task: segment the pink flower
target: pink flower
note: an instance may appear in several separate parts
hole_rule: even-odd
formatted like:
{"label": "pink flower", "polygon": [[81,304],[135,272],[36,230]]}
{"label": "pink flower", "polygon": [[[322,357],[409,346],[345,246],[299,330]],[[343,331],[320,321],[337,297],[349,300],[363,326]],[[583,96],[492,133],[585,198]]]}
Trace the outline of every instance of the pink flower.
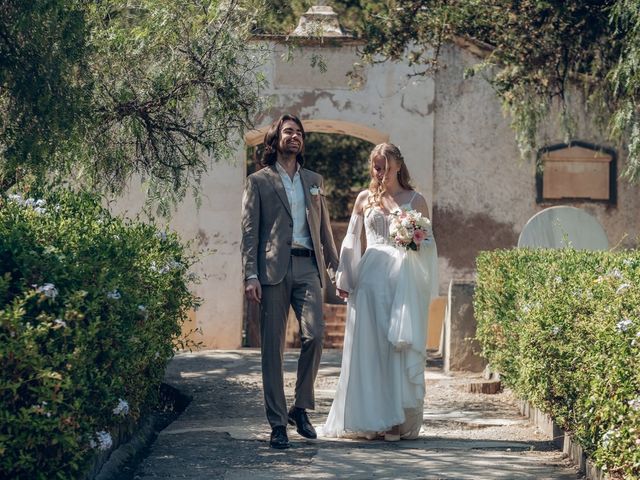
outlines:
{"label": "pink flower", "polygon": [[417,229],[415,229],[413,237],[413,241],[417,244],[415,245],[420,245],[422,241],[426,238],[426,234],[423,230]]}

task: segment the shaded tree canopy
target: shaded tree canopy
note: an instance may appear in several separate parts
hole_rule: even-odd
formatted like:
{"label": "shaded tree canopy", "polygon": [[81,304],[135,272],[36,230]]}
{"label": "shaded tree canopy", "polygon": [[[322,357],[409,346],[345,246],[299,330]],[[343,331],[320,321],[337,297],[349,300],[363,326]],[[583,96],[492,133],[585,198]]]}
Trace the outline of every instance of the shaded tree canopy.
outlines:
{"label": "shaded tree canopy", "polygon": [[[488,56],[467,74],[482,73],[494,88],[511,118],[517,141],[523,156],[534,155],[539,147],[541,129],[557,111],[567,140],[572,140],[575,130],[575,117],[570,95],[577,91],[591,116],[612,143],[627,145],[627,160],[622,174],[632,181],[640,181],[640,117],[638,107],[640,98],[640,8],[637,0],[388,0],[382,2],[371,0],[337,0],[330,3],[355,35],[364,39],[366,43],[361,52],[367,62],[395,61],[408,58],[418,74],[430,74],[440,66],[440,47],[457,37],[481,43],[487,48]],[[298,16],[303,10],[299,3],[294,2],[281,18],[287,19],[292,10]],[[286,31],[283,25],[275,22],[270,27]],[[278,8],[279,0],[269,0],[269,4]]]}
{"label": "shaded tree canopy", "polygon": [[125,1],[53,0],[29,2],[6,0],[0,5],[0,183],[3,190],[26,179],[37,180],[74,177],[92,186],[118,191],[134,173],[146,179],[150,198],[163,201],[181,198],[190,187],[196,187],[210,160],[229,157],[235,148],[235,143],[261,106],[263,46],[249,40],[263,6],[251,0],[153,0]]}

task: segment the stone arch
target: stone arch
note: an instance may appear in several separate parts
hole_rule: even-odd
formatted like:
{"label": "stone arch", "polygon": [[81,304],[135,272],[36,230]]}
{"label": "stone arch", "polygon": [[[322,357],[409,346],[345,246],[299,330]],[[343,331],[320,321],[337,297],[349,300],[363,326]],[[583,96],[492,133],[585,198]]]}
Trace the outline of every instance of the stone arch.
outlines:
{"label": "stone arch", "polygon": [[[348,135],[367,141],[375,145],[381,143],[389,141],[389,134],[365,125],[341,120],[315,119],[306,120],[302,119],[305,132],[326,133]],[[262,143],[264,136],[270,125],[271,124],[247,132],[245,136],[245,141],[248,146],[255,146]]]}

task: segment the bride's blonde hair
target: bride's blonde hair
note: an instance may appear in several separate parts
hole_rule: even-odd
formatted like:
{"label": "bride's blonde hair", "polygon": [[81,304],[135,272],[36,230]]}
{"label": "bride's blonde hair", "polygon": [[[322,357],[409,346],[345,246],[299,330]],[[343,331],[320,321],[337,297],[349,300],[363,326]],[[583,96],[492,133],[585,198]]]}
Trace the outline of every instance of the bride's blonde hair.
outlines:
{"label": "bride's blonde hair", "polygon": [[[382,143],[375,146],[370,154],[369,161],[369,167],[371,179],[369,187],[370,194],[367,207],[375,206],[382,207],[381,199],[386,191],[385,183],[389,169],[389,164],[391,158],[398,164],[399,168],[397,175],[398,181],[401,187],[406,190],[415,190],[411,183],[411,179],[403,157],[398,147],[390,143]],[[385,159],[385,173],[381,182],[378,179],[375,173],[373,162],[376,157],[381,157]]]}

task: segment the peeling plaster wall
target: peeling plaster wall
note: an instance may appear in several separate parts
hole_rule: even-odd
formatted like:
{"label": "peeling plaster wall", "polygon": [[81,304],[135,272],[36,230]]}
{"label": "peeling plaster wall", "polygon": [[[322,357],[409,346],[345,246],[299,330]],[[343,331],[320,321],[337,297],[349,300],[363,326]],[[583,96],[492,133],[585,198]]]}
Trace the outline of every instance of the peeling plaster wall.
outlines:
{"label": "peeling plaster wall", "polygon": [[[476,254],[482,250],[514,247],[522,229],[531,216],[550,205],[536,204],[535,169],[534,164],[521,161],[509,119],[504,117],[499,100],[487,82],[479,76],[463,80],[464,69],[480,61],[472,53],[450,45],[442,50],[442,60],[446,66],[436,75],[434,155],[434,227],[439,249],[441,289],[452,280],[473,280]],[[640,189],[618,179],[618,202],[616,206],[574,201],[570,205],[582,208],[597,218],[606,230],[611,245],[636,246],[640,228]],[[589,123],[584,112],[578,122],[577,139],[603,145],[602,137]],[[545,142],[550,145],[563,142],[559,127],[551,123],[545,127]],[[619,158],[622,150],[616,148]]]}

